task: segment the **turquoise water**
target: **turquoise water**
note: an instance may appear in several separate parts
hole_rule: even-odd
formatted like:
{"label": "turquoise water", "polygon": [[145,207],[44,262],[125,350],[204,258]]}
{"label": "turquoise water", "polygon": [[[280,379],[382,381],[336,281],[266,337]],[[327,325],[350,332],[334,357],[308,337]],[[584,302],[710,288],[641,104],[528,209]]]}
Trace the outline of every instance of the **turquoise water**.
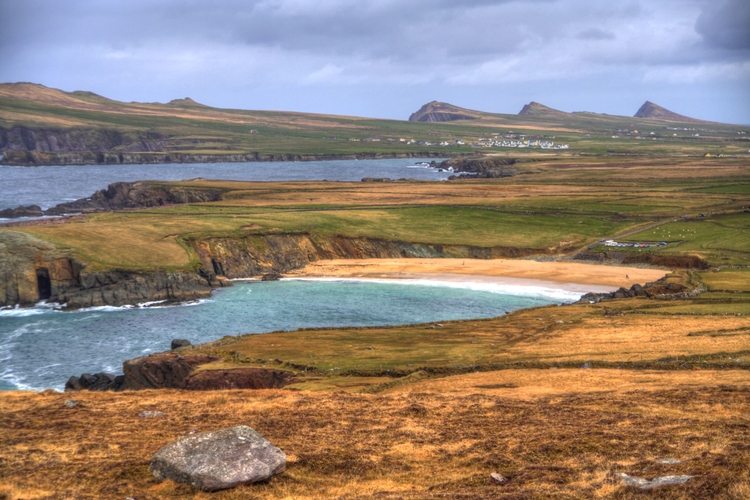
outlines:
{"label": "turquoise water", "polygon": [[62,388],[69,376],[102,371],[120,373],[123,360],[169,349],[172,338],[185,338],[196,344],[239,333],[257,333],[313,327],[343,326],[393,325],[456,319],[495,317],[516,309],[576,300],[577,295],[559,291],[528,288],[509,289],[490,285],[469,285],[407,282],[314,281],[282,281],[278,282],[239,282],[233,287],[219,290],[211,298],[180,306],[150,307],[104,307],[65,313],[43,306],[30,309],[0,309],[0,390]]}

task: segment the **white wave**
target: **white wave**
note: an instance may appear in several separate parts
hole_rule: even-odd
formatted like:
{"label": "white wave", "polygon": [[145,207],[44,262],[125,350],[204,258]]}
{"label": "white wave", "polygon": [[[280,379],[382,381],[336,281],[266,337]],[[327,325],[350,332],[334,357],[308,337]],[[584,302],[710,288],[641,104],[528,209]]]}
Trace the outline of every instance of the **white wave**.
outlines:
{"label": "white wave", "polygon": [[517,285],[497,283],[462,282],[430,280],[422,279],[369,279],[347,278],[282,278],[282,281],[308,281],[378,283],[404,285],[412,285],[461,289],[486,292],[519,297],[539,298],[559,302],[571,302],[579,300],[583,293],[557,288],[532,285]]}
{"label": "white wave", "polygon": [[4,308],[0,309],[0,317],[25,317],[43,314],[50,312],[45,309],[31,308],[24,308],[17,307],[13,308]]}
{"label": "white wave", "polygon": [[160,300],[158,301],[149,301],[137,304],[137,307],[142,308],[150,307],[159,304],[166,302],[166,300]]}
{"label": "white wave", "polygon": [[146,309],[159,309],[177,307],[185,307],[194,306],[213,301],[210,299],[197,299],[178,303],[171,303],[162,305],[158,305],[166,302],[166,300],[145,302],[134,305],[130,304],[119,306],[96,306],[87,308],[83,308],[71,311],[69,312],[76,313],[103,312],[111,312]]}

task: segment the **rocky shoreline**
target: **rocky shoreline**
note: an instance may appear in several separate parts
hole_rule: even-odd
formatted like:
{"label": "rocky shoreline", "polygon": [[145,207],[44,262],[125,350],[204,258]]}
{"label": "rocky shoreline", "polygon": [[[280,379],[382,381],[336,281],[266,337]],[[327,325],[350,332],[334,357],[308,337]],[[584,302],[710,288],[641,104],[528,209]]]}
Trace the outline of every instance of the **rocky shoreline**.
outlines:
{"label": "rocky shoreline", "polygon": [[158,389],[211,390],[226,389],[266,389],[281,388],[297,381],[293,372],[279,369],[250,367],[227,370],[196,370],[199,366],[218,361],[217,357],[201,353],[191,353],[188,346],[171,352],[164,352],[128,360],[123,363],[123,374],[115,375],[107,373],[83,374],[79,377],[71,376],[65,385],[65,392],[82,390],[99,391],[112,391]]}
{"label": "rocky shoreline", "polygon": [[448,180],[480,178],[498,178],[511,177],[517,175],[518,171],[512,167],[519,161],[514,158],[478,157],[475,155],[471,157],[461,158],[451,158],[440,163],[432,162],[432,166],[443,170],[455,172],[458,175],[451,175]]}

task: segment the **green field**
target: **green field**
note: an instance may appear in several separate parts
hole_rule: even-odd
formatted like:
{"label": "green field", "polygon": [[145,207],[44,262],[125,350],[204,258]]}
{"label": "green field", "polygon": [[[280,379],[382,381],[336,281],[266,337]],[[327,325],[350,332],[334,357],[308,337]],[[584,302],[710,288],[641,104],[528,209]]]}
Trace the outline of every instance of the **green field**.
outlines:
{"label": "green field", "polygon": [[633,234],[621,240],[625,242],[664,242],[668,243],[667,247],[654,249],[655,251],[672,254],[696,253],[705,256],[717,264],[746,264],[750,259],[750,213],[740,213],[740,214],[722,215],[693,219],[678,219],[655,228]]}

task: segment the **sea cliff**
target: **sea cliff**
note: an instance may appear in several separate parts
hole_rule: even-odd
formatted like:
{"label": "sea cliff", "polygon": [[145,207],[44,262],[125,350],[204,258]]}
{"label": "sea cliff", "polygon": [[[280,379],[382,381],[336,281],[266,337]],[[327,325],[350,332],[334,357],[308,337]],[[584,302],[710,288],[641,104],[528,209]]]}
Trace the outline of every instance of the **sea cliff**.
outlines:
{"label": "sea cliff", "polygon": [[423,257],[488,258],[516,257],[547,253],[546,249],[525,249],[498,247],[487,248],[464,245],[441,245],[356,237],[316,235],[308,233],[275,233],[189,239],[185,241],[199,255],[200,265],[196,270],[168,271],[159,269],[143,270],[116,269],[92,270],[89,263],[66,250],[19,231],[1,231],[0,236],[0,277],[4,285],[0,290],[0,306],[33,305],[42,300],[67,304],[69,308],[109,305],[116,306],[153,301],[180,302],[209,296],[213,288],[232,285],[226,279],[258,277],[270,273],[282,273],[301,268],[310,262],[323,259],[358,258],[406,258]]}

